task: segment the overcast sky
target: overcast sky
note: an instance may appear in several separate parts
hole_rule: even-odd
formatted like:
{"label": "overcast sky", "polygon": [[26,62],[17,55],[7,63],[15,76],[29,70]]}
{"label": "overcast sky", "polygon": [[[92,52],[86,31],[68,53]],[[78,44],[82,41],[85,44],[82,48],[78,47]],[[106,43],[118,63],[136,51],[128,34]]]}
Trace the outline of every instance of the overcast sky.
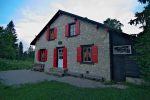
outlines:
{"label": "overcast sky", "polygon": [[102,23],[102,22],[108,18],[115,18],[124,24],[123,31],[126,33],[131,34],[135,34],[140,32],[141,30],[138,29],[138,27],[132,26],[127,23],[134,17],[135,12],[140,11],[142,11],[143,8],[141,4],[137,2],[139,0],[0,0],[0,5],[1,3],[0,10],[0,26],[5,26],[9,23],[10,19],[14,21],[15,26],[19,41],[22,41],[24,45],[24,49],[26,49],[29,47],[30,43],[46,24],[53,16],[59,9],[70,12],[71,13],[94,20]]}

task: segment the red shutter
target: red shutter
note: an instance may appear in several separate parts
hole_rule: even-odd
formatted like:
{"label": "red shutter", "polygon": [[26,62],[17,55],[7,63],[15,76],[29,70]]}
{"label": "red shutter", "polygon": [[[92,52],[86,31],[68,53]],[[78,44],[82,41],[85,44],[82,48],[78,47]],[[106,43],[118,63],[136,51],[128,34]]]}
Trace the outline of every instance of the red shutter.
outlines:
{"label": "red shutter", "polygon": [[81,47],[77,47],[77,62],[81,63],[81,49],[82,51]]}
{"label": "red shutter", "polygon": [[37,61],[40,61],[40,50],[38,50],[37,53]]}
{"label": "red shutter", "polygon": [[53,57],[53,67],[56,68],[57,66],[57,50],[58,49],[54,48]]}
{"label": "red shutter", "polygon": [[48,52],[45,48],[44,53],[44,61],[47,61],[47,58]]}
{"label": "red shutter", "polygon": [[65,27],[65,36],[68,37],[69,35],[69,27],[68,23]]}
{"label": "red shutter", "polygon": [[98,63],[98,47],[96,46],[92,46],[92,59],[93,63]]}
{"label": "red shutter", "polygon": [[46,36],[46,40],[49,41],[50,39],[50,27],[47,27]]}
{"label": "red shutter", "polygon": [[79,35],[80,33],[80,21],[78,19],[76,22],[76,35]]}
{"label": "red shutter", "polygon": [[67,68],[67,48],[65,46],[63,49],[63,67],[65,71]]}
{"label": "red shutter", "polygon": [[57,29],[58,28],[54,27],[54,39],[56,39],[57,35]]}

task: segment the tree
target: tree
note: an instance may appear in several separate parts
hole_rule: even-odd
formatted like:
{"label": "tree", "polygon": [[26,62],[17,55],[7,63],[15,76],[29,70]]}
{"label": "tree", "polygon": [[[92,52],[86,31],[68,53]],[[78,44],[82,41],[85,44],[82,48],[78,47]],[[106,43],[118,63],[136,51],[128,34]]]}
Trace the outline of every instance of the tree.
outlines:
{"label": "tree", "polygon": [[16,51],[17,53],[17,45],[16,41],[17,43],[17,38],[16,31],[15,30],[13,21],[10,21],[10,22],[5,29],[2,27],[0,27],[0,57],[3,58],[7,58],[12,59],[16,58],[16,53],[17,55]]}
{"label": "tree", "polygon": [[7,31],[12,33],[15,34],[16,32],[15,27],[14,29],[15,26],[12,20],[11,20],[7,26],[6,29]]}
{"label": "tree", "polygon": [[137,0],[141,3],[145,4],[145,3],[147,4],[142,12],[137,12],[135,15],[135,19],[130,20],[130,22],[128,22],[132,25],[136,25],[138,24],[142,25],[138,28],[143,28],[143,32],[140,33],[138,37],[135,41],[136,41],[136,43],[134,47],[137,53],[137,56],[136,54],[135,58],[137,61],[139,63],[142,77],[148,82],[150,83],[150,0]]}
{"label": "tree", "polygon": [[19,49],[18,47],[19,53],[19,57],[22,57],[23,55],[23,46],[22,42],[19,42]]}
{"label": "tree", "polygon": [[115,29],[122,32],[121,26],[122,28],[123,26],[123,24],[119,21],[117,19],[113,19],[107,18],[103,23],[107,26],[111,28]]}
{"label": "tree", "polygon": [[7,30],[2,29],[1,31],[0,29],[0,57],[3,58],[9,58],[14,59],[15,57],[15,53],[16,55],[15,50],[12,45],[13,45],[13,38],[12,33],[5,31]]}
{"label": "tree", "polygon": [[31,45],[28,49],[28,57],[30,58],[34,58],[34,50],[32,46]]}
{"label": "tree", "polygon": [[17,45],[18,47],[17,42],[17,36],[14,23],[12,22],[14,21],[10,21],[6,28],[5,29],[7,32],[12,33],[13,37],[13,46],[16,50],[17,49]]}
{"label": "tree", "polygon": [[3,30],[3,27],[0,26],[0,31]]}

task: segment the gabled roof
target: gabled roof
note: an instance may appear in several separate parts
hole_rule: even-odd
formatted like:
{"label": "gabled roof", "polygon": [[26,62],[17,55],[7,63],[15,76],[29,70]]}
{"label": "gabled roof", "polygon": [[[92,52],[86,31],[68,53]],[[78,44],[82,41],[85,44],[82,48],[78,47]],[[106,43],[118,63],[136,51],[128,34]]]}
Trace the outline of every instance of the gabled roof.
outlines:
{"label": "gabled roof", "polygon": [[126,37],[129,37],[129,35],[125,33],[120,32],[105,25],[101,23],[91,20],[86,17],[82,17],[68,12],[60,10],[58,10],[58,11],[52,18],[45,26],[40,32],[34,39],[30,44],[33,45],[35,45],[36,42],[41,36],[47,28],[47,26],[51,25],[59,16],[59,15],[63,15],[61,14],[73,17],[77,19],[91,23],[98,26],[98,27],[102,27],[108,29],[109,32],[109,30],[114,31],[119,34]]}

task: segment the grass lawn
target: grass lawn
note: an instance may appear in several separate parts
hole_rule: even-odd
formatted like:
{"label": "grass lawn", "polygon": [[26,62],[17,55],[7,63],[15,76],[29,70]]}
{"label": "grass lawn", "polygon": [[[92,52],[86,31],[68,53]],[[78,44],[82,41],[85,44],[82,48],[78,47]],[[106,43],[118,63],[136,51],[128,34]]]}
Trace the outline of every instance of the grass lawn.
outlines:
{"label": "grass lawn", "polygon": [[32,63],[33,65],[33,60],[12,60],[4,59],[0,58],[0,71],[10,70],[23,69],[31,69]]}
{"label": "grass lawn", "polygon": [[0,100],[149,100],[150,98],[150,87],[138,86],[133,85],[129,85],[129,88],[122,90],[114,88],[99,88],[95,89],[87,88],[80,88],[76,87],[63,83],[52,81],[50,82],[44,82],[36,84],[28,84],[17,87],[13,87],[5,86],[1,84],[0,87]]}

